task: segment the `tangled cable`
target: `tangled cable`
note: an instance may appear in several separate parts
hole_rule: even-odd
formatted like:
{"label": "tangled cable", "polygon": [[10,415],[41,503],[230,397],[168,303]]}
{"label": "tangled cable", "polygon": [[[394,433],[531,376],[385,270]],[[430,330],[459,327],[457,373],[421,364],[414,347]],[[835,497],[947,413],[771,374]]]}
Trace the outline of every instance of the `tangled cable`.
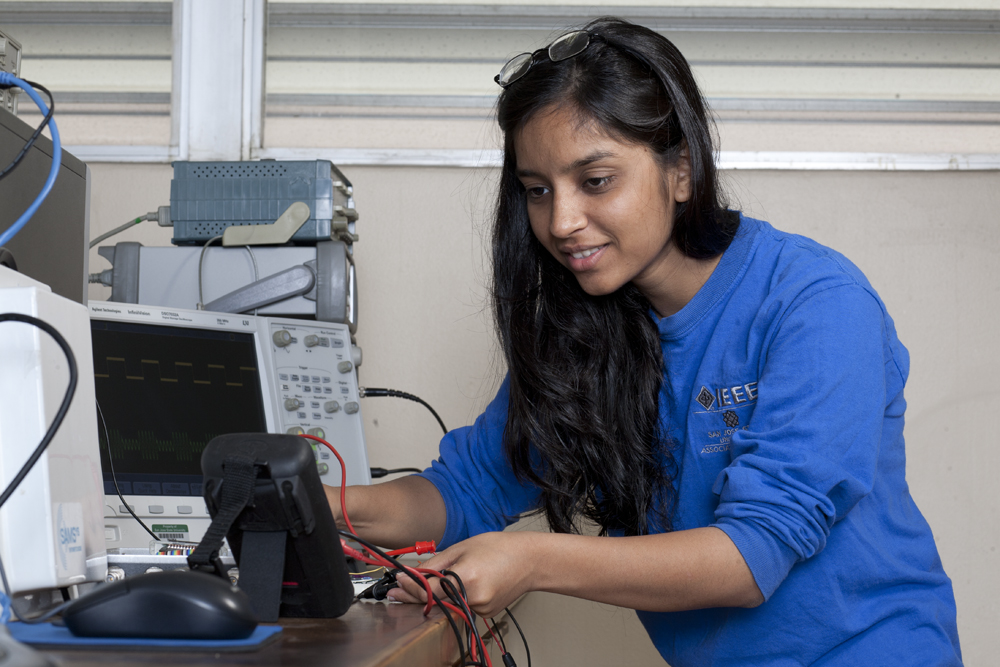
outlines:
{"label": "tangled cable", "polygon": [[[367,564],[396,569],[422,586],[428,596],[423,612],[425,616],[437,605],[453,629],[461,656],[467,654],[464,646],[468,645],[468,654],[471,659],[462,665],[485,667],[492,667],[492,663],[476,624],[476,618],[466,599],[464,585],[456,573],[446,570],[441,572],[427,568],[415,568],[402,564],[393,556],[383,551],[373,544],[358,536],[351,523],[346,508],[346,466],[340,454],[330,443],[316,436],[303,433],[302,437],[321,443],[333,452],[341,466],[342,476],[340,491],[342,514],[348,530],[341,530],[342,544],[345,554]],[[440,586],[449,600],[442,600],[433,592],[428,577],[440,578]],[[452,614],[456,614],[465,624],[467,629],[465,641]],[[343,538],[349,538],[361,544],[367,553],[359,551],[347,545]],[[412,550],[421,551],[425,543],[420,543]],[[402,553],[408,550],[396,550]]]}

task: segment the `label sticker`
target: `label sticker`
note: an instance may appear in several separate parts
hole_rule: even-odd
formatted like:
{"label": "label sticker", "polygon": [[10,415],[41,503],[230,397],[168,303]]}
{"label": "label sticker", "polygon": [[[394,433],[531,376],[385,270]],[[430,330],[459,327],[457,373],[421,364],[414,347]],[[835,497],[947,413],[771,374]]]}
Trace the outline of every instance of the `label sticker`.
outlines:
{"label": "label sticker", "polygon": [[57,577],[62,580],[86,575],[86,556],[84,546],[83,519],[83,508],[81,503],[59,503],[56,507],[55,535],[57,547],[57,557],[56,561]]}
{"label": "label sticker", "polygon": [[189,531],[187,524],[153,524],[150,529],[162,540],[187,540]]}

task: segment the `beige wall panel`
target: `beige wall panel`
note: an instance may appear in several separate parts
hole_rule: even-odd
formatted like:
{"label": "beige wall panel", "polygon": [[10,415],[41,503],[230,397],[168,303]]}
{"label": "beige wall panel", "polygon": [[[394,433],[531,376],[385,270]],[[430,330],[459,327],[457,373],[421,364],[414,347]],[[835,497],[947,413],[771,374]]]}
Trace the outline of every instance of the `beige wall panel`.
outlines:
{"label": "beige wall panel", "polygon": [[[72,152],[74,146],[106,145],[125,146],[168,146],[170,141],[171,121],[168,111],[160,113],[130,113],[130,109],[119,115],[113,112],[86,113],[72,112],[60,113],[58,108],[56,119],[63,144]],[[30,125],[37,125],[42,116],[36,112],[24,113],[26,105],[20,108],[19,116]],[[162,167],[162,165],[146,165],[150,167]]]}
{"label": "beige wall panel", "polygon": [[495,58],[499,60],[532,47],[534,43],[545,45],[549,30],[530,30],[446,29],[424,28],[416,29],[350,27],[346,28],[274,27],[268,31],[268,57],[318,57],[396,59],[412,60],[424,58],[447,59],[461,59],[467,61],[481,61]]}
{"label": "beige wall panel", "polygon": [[98,59],[76,60],[32,59],[25,57],[22,63],[21,75],[27,79],[41,83],[51,90],[66,92],[147,92],[170,93],[172,81],[172,65],[170,60],[136,60]]}
{"label": "beige wall panel", "polygon": [[341,63],[305,62],[269,62],[267,66],[268,94],[300,94],[323,93],[352,94],[458,95],[494,95],[498,89],[492,78],[499,71],[496,64],[409,63],[405,62],[385,63],[353,62],[348,65]]}
{"label": "beige wall panel", "polygon": [[[97,55],[125,57],[140,56],[146,58],[157,57],[170,59],[172,52],[171,26],[119,25],[86,25],[85,29],[78,25],[56,24],[21,24],[4,25],[4,31],[22,43],[23,57],[26,61],[36,55],[61,56]],[[3,1],[0,1],[0,16],[3,16]]]}
{"label": "beige wall panel", "polygon": [[[850,9],[852,8],[876,9],[996,9],[994,0],[825,0],[821,5],[825,8]],[[808,4],[800,0],[685,0],[677,5],[689,7],[743,7],[798,8]],[[648,6],[663,6],[663,0],[547,0],[544,4],[554,6],[635,7]],[[516,2],[496,2],[496,0],[424,0],[420,4],[457,5],[491,5],[522,4],[523,0]],[[355,4],[358,0],[319,0],[314,4]],[[391,4],[381,0],[369,0],[357,4]],[[270,0],[274,5],[295,2],[299,0]]]}
{"label": "beige wall panel", "polygon": [[688,60],[697,63],[722,60],[740,62],[750,66],[753,61],[777,61],[793,63],[897,63],[909,65],[921,64],[1000,65],[1000,47],[994,34],[969,34],[910,32],[889,33],[885,32],[794,32],[672,31],[668,29],[662,33],[674,42]]}
{"label": "beige wall panel", "polygon": [[820,68],[757,66],[753,67],[704,65],[692,67],[696,78],[706,97],[730,97],[753,98],[857,100],[872,99],[979,101],[1000,101],[1000,69],[979,69],[969,70],[938,68],[824,67]]}
{"label": "beige wall panel", "polygon": [[717,121],[721,151],[828,151],[894,153],[938,153],[949,154],[1000,153],[1000,123],[957,125],[928,123],[802,122],[774,122],[742,121],[726,118]]}
{"label": "beige wall panel", "polygon": [[[916,32],[904,33],[787,32],[677,31],[666,29],[662,32],[679,48],[688,60],[697,62],[720,61],[777,61],[795,63],[871,63],[1000,65],[1000,48],[994,34],[969,33],[965,34]],[[281,58],[312,57],[345,59],[354,58],[415,60],[420,59],[451,59],[473,62],[496,59],[502,61],[514,54],[547,45],[554,31],[547,29],[441,29],[422,27],[418,30],[356,27],[340,29],[299,27],[271,27],[268,34],[268,56]]]}
{"label": "beige wall panel", "polygon": [[[344,170],[354,184],[361,240],[355,250],[361,299],[357,338],[366,356],[359,373],[361,386],[386,387],[414,393],[433,405],[449,428],[470,424],[491,398],[501,379],[501,367],[496,358],[487,293],[488,280],[484,241],[488,236],[485,214],[492,194],[493,171],[405,168],[385,169],[352,167]],[[428,411],[420,405],[402,399],[369,398],[362,405],[372,466],[390,467],[425,466],[436,456],[441,430]]]}
{"label": "beige wall panel", "polygon": [[[157,210],[158,206],[169,204],[172,168],[165,164],[124,164],[96,163],[91,165],[91,208],[90,233],[93,238],[122,225],[132,219]],[[100,245],[110,245],[124,241],[136,241],[148,246],[169,245],[173,228],[161,228],[154,222],[143,222],[138,225],[104,241]],[[97,273],[110,268],[110,263],[98,255],[96,247],[90,250],[89,267],[91,273]],[[108,300],[112,288],[91,284],[87,296],[92,300]]]}
{"label": "beige wall panel", "polygon": [[452,115],[435,118],[407,117],[402,113],[398,115],[386,114],[383,108],[382,113],[358,117],[351,114],[341,118],[278,117],[268,116],[265,137],[266,145],[285,148],[310,147],[410,149],[449,149],[494,148],[499,145],[494,122],[481,117],[490,111],[483,109],[480,117],[456,117]]}

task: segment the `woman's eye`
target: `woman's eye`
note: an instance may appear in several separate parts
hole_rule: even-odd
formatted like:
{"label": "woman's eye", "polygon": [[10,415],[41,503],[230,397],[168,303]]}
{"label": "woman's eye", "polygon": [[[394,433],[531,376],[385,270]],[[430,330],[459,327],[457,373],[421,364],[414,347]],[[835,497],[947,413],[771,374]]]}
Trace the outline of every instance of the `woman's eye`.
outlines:
{"label": "woman's eye", "polygon": [[585,180],[584,183],[585,188],[591,190],[600,190],[607,186],[611,180],[611,176],[604,176],[600,177],[592,177]]}
{"label": "woman's eye", "polygon": [[529,199],[537,199],[543,197],[549,190],[543,186],[527,187],[526,192]]}

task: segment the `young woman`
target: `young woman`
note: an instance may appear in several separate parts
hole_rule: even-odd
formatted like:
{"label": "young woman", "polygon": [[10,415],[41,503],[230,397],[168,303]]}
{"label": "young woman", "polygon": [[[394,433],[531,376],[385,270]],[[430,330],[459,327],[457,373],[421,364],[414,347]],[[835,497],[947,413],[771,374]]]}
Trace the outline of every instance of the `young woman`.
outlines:
{"label": "young woman", "polygon": [[[442,440],[439,458],[424,474],[347,492],[350,517],[362,536],[391,547],[434,537],[444,549],[426,565],[461,575],[473,609],[489,617],[529,590],[550,591],[636,609],[660,653],[672,665],[961,664],[954,598],[927,524],[910,498],[904,477],[903,392],[909,360],[882,302],[857,267],[833,250],[726,209],[720,200],[709,117],[688,65],[670,41],[651,31],[616,19],[599,19],[542,50],[513,59],[501,72],[498,117],[506,141],[493,235],[493,307],[509,373],[497,396],[473,425],[453,431]],[[498,532],[520,515],[542,511],[554,532]],[[422,602],[423,590],[402,579],[396,600]],[[602,537],[579,535],[581,519],[598,524]],[[340,516],[339,497],[330,490],[331,505]]]}

